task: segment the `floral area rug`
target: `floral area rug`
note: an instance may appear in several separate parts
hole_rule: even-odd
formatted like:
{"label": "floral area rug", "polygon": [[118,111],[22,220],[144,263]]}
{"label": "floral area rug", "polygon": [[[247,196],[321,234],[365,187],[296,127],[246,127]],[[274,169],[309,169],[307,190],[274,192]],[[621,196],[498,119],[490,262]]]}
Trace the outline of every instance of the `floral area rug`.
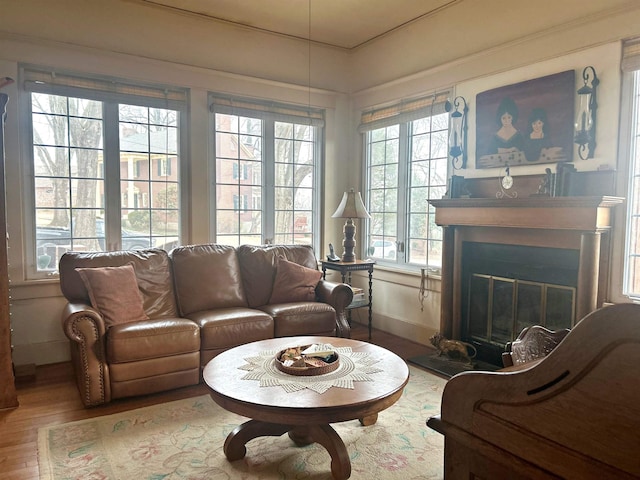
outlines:
{"label": "floral area rug", "polygon": [[[246,418],[227,412],[206,395],[96,418],[41,428],[38,433],[40,479],[53,480],[175,480],[180,479],[205,480],[260,480],[264,479],[285,480],[331,480],[330,456],[322,446],[316,444],[297,448],[286,434],[279,437],[261,437],[248,441],[246,458],[233,462],[228,462],[223,452],[223,444],[228,434]],[[332,425],[344,441],[352,463],[351,479],[441,479],[443,475],[443,436],[425,426],[426,419],[440,411],[440,402],[445,380],[410,366],[410,380],[400,400],[388,409],[380,412],[376,424],[364,428],[357,420]]]}

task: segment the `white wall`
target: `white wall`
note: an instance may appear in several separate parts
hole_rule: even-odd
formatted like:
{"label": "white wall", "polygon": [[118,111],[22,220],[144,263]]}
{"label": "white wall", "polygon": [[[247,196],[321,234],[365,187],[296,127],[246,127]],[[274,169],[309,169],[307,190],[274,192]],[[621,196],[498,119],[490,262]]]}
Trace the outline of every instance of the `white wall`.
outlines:
{"label": "white wall", "polygon": [[[456,38],[452,34],[444,42],[439,27],[453,23],[457,9],[446,10],[435,23],[426,18],[394,35],[369,44],[357,52],[352,63],[352,106],[351,126],[355,139],[360,112],[367,109],[448,89],[466,98],[469,103],[469,168],[459,174],[469,177],[492,176],[499,174],[499,169],[475,170],[475,95],[487,90],[572,69],[576,70],[576,89],[580,86],[582,69],[588,65],[594,66],[600,80],[596,158],[583,161],[574,156],[579,171],[594,170],[603,164],[612,168],[620,168],[617,151],[620,98],[620,71],[621,39],[640,35],[640,3],[608,2],[610,10],[552,28],[545,29],[537,24],[535,11],[527,13],[526,7],[519,5],[517,9],[525,22],[504,27],[513,30],[522,29],[522,34],[500,44],[490,43],[494,30],[498,28],[490,17],[481,13],[487,2],[465,2],[465,11],[472,12],[455,25],[466,34]],[[374,325],[401,336],[427,344],[430,336],[439,330],[440,314],[439,280],[435,279],[428,284],[434,291],[423,309],[415,300],[420,278],[405,274],[400,282],[396,273],[378,266],[375,271],[374,300],[378,297],[375,308]],[[514,167],[511,174],[518,175],[544,172],[545,165]],[[621,207],[617,213],[613,242],[621,246],[623,219]],[[570,15],[571,1],[558,4],[558,16]],[[487,43],[480,44],[466,39],[478,39],[478,28],[487,30]],[[362,158],[362,140],[353,143],[354,158]],[[490,4],[514,8],[512,2],[497,0]],[[620,268],[613,272],[612,284],[619,284]],[[588,2],[588,6],[595,8],[604,2]],[[435,64],[431,53],[435,45],[437,51]],[[475,13],[467,8],[473,5],[478,9]],[[618,184],[625,184],[627,179],[618,179]],[[392,57],[394,69],[388,68]],[[613,265],[622,263],[614,257]],[[619,247],[613,254],[619,256]]]}
{"label": "white wall", "polygon": [[[182,14],[133,1],[37,0],[3,1],[0,19],[0,31],[33,40],[49,40],[60,46],[82,45],[106,53],[134,55],[141,64],[147,59],[164,60],[173,64],[159,77],[160,81],[176,67],[188,66],[281,82],[306,86],[309,82],[309,42],[236,26],[186,13]],[[342,73],[349,58],[346,53],[323,45],[313,45],[311,56],[311,72],[314,86],[346,93],[347,81]],[[102,56],[85,59],[87,69],[101,68]],[[136,74],[137,68],[133,67],[116,73]]]}
{"label": "white wall", "polygon": [[[193,208],[189,231],[191,242],[209,242],[210,225],[209,198],[212,187],[209,145],[209,117],[206,101],[208,91],[225,92],[302,104],[309,102],[307,43],[211,22],[192,16],[173,16],[160,9],[144,9],[135,2],[90,2],[75,0],[5,2],[0,20],[0,76],[16,76],[19,61],[91,73],[115,75],[135,80],[172,84],[191,88],[190,201]],[[386,36],[352,53],[320,46],[312,47],[311,105],[327,109],[323,243],[340,244],[342,221],[329,218],[344,190],[361,185],[361,139],[356,130],[361,109],[453,87],[470,101],[470,151],[475,150],[474,96],[485,90],[570,69],[580,70],[589,63],[595,67],[601,80],[597,159],[576,163],[580,169],[592,169],[602,163],[615,164],[619,103],[619,38],[640,35],[640,3],[636,6],[549,31],[511,40],[501,45],[489,45],[496,37],[488,35],[487,44],[474,45],[469,51],[459,45],[440,49],[420,21],[408,29]],[[6,134],[7,164],[8,193],[14,358],[16,365],[50,363],[68,359],[67,341],[60,327],[60,313],[63,303],[57,281],[25,282],[22,261],[22,163],[29,157],[21,149],[21,134],[25,120],[18,108],[18,85],[12,85],[5,91],[11,96]],[[419,298],[420,276],[377,267],[374,276],[374,326],[426,344],[430,335],[439,329],[439,280],[428,279],[429,292],[421,305]],[[463,175],[495,175],[495,170],[468,170]],[[355,320],[366,324],[366,309],[353,312]],[[512,171],[514,176],[542,166],[534,166]],[[364,288],[367,280],[359,275],[355,283]],[[613,4],[626,5],[630,3],[618,0]]]}
{"label": "white wall", "polygon": [[[592,171],[604,165],[612,169],[616,168],[619,113],[620,85],[620,68],[621,46],[619,42],[613,42],[516,69],[497,75],[479,78],[459,83],[456,87],[456,94],[468,98],[470,111],[469,120],[469,150],[472,154],[469,164],[469,169],[475,169],[476,128],[475,105],[475,97],[478,93],[503,85],[510,85],[534,78],[574,69],[576,77],[576,90],[583,85],[582,72],[587,65],[593,66],[597,73],[600,83],[597,93],[598,97],[597,126],[597,147],[593,159],[580,160],[576,148],[573,157],[576,168],[580,171]],[[523,165],[511,170],[513,175],[541,174],[550,165],[538,164],[536,165]],[[484,169],[480,170],[470,170],[470,177],[495,176],[500,173],[500,169]],[[575,108],[577,117],[579,103],[576,98]]]}
{"label": "white wall", "polygon": [[[349,63],[352,77],[351,86],[355,108],[381,104],[400,98],[410,98],[420,93],[446,88],[472,79],[494,75],[549,60],[592,47],[635,36],[640,33],[640,3],[636,1],[618,0],[576,0],[519,2],[516,6],[512,0],[494,0],[472,1],[467,0],[459,3],[433,17],[426,17],[393,34],[367,44],[357,51]],[[502,9],[510,10],[511,23],[504,23]],[[545,13],[537,11],[545,7]]]}
{"label": "white wall", "polygon": [[[469,148],[470,156],[468,169],[457,173],[467,177],[490,177],[499,175],[501,170],[494,168],[475,170],[475,98],[478,93],[501,86],[507,85],[572,69],[576,71],[576,91],[582,84],[582,68],[591,64],[596,70],[601,83],[598,92],[598,134],[595,158],[587,160],[579,160],[576,153],[574,165],[581,171],[596,170],[601,164],[616,169],[619,114],[620,80],[619,70],[621,46],[619,42],[613,42],[497,74],[482,76],[458,83],[455,87],[455,94],[466,98],[469,105]],[[401,336],[426,344],[430,336],[440,329],[440,312],[439,281],[435,279],[428,283],[433,290],[423,308],[417,300],[420,277],[413,275],[398,275],[395,271],[378,266],[375,271],[374,291],[375,309],[374,325]],[[517,166],[511,169],[512,176],[543,173],[548,164]],[[366,104],[366,95],[357,95],[358,103]],[[430,93],[430,89],[426,86],[423,94]],[[377,98],[378,94],[377,88],[372,95]]]}
{"label": "white wall", "polygon": [[[94,74],[112,75],[135,80],[188,87],[191,94],[190,119],[190,181],[189,201],[191,208],[188,237],[194,243],[210,241],[211,223],[209,200],[214,181],[210,161],[210,120],[207,101],[208,92],[219,92],[274,100],[326,109],[325,192],[323,209],[330,212],[322,217],[328,219],[343,191],[350,187],[348,175],[337,175],[351,159],[343,153],[348,150],[347,120],[350,111],[344,76],[346,54],[336,49],[313,45],[311,51],[311,79],[309,75],[309,46],[306,42],[216,23],[192,16],[172,15],[163,10],[149,9],[130,2],[93,2],[62,0],[54,2],[29,0],[20,2],[7,2],[0,17],[0,76],[10,76],[18,81],[18,63],[29,63]],[[11,291],[11,308],[15,365],[43,364],[69,360],[68,342],[60,326],[60,316],[64,302],[57,280],[25,281],[26,265],[22,264],[24,215],[21,198],[28,189],[22,184],[29,181],[22,168],[29,155],[22,148],[26,122],[18,106],[21,93],[17,82],[3,91],[10,95],[6,128],[7,194]],[[341,238],[341,224],[329,218],[322,227],[326,239]]]}

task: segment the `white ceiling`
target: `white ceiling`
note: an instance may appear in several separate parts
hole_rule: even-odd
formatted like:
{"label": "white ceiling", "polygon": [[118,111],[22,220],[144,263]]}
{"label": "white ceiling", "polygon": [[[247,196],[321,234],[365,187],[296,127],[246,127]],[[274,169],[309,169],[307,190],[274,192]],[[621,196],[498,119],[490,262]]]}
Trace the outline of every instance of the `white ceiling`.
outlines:
{"label": "white ceiling", "polygon": [[347,49],[352,49],[382,35],[404,26],[415,20],[431,15],[463,0],[142,0],[143,3],[172,8],[174,11],[201,15],[205,17],[299,38],[310,39],[316,42]]}

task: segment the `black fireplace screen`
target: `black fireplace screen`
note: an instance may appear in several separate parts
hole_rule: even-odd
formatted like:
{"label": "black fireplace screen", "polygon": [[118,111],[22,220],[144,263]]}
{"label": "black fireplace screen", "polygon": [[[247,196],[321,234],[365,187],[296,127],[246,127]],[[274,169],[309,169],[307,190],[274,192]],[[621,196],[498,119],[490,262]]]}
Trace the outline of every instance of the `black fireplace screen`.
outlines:
{"label": "black fireplace screen", "polygon": [[523,328],[533,325],[541,325],[553,330],[572,327],[575,322],[575,305],[579,256],[577,251],[560,249],[477,243],[465,243],[463,250],[462,340],[475,344],[478,351],[478,359],[498,365],[506,344],[516,338]]}

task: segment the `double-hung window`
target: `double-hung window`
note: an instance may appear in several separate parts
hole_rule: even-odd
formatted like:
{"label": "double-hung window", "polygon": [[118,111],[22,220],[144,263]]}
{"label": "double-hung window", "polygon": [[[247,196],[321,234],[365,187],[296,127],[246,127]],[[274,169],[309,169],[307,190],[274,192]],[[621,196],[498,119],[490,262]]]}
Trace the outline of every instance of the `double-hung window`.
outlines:
{"label": "double-hung window", "polygon": [[440,272],[442,251],[442,230],[435,223],[435,212],[427,200],[442,198],[446,190],[449,115],[444,111],[448,93],[440,94],[407,102],[390,107],[364,112],[360,128],[365,138],[365,154],[366,202],[371,218],[368,223],[365,254],[381,263],[414,268],[426,268],[435,273]]}
{"label": "double-hung window", "polygon": [[323,112],[270,103],[266,104],[244,99],[211,96],[211,110],[214,116],[215,172],[216,183],[215,196],[215,231],[213,235],[217,243],[237,246],[243,244],[308,244],[317,249],[319,240],[320,172],[324,120]]}
{"label": "double-hung window", "polygon": [[24,107],[29,113],[30,125],[30,210],[32,214],[27,244],[27,258],[30,279],[55,274],[61,255],[68,250],[83,251],[127,250],[153,247],[168,248],[180,243],[181,221],[184,213],[181,209],[180,169],[182,164],[181,139],[185,133],[182,123],[187,104],[187,91],[183,89],[129,84],[118,79],[94,78],[24,66],[21,72],[25,92]]}

